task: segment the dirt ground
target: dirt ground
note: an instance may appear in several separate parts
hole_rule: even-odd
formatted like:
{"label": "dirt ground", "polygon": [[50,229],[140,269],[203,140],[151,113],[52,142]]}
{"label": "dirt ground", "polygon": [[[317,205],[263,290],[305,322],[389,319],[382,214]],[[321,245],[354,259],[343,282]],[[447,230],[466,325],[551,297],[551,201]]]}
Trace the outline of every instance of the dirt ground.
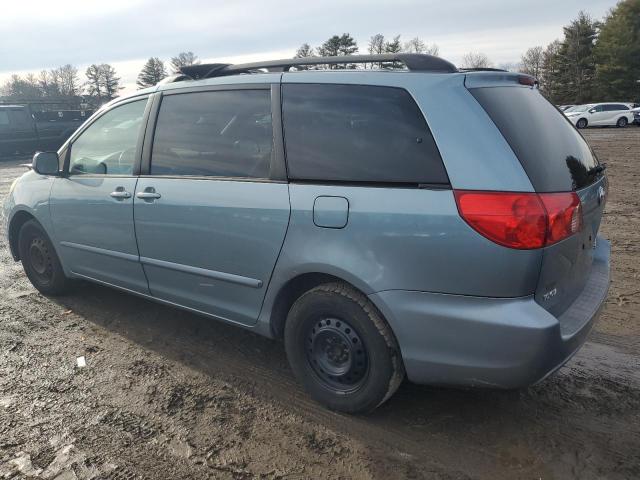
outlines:
{"label": "dirt ground", "polygon": [[[0,478],[117,479],[209,478],[234,479],[344,478],[531,479],[640,479],[640,196],[640,128],[588,130],[585,135],[608,169],[611,189],[602,230],[613,244],[613,280],[606,308],[584,348],[555,375],[537,386],[520,391],[454,390],[404,384],[391,400],[369,416],[348,416],[328,412],[311,401],[292,378],[281,344],[232,327],[99,286],[81,285],[74,294],[58,299],[43,298],[29,284],[19,264],[13,263],[3,234],[0,241]],[[15,158],[0,163],[0,202],[7,193],[12,180],[24,170]],[[87,368],[76,369],[76,356],[86,356]]]}

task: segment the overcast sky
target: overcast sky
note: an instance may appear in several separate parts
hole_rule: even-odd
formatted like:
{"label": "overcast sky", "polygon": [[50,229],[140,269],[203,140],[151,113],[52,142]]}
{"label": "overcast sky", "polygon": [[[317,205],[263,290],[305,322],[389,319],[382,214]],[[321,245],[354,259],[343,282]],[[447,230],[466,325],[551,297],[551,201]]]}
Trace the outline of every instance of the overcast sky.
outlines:
{"label": "overcast sky", "polygon": [[468,51],[483,52],[496,64],[518,61],[521,53],[531,46],[547,44],[562,35],[562,27],[576,17],[580,9],[599,19],[615,4],[615,0],[541,0],[525,2],[516,0],[398,0],[387,2],[371,0],[338,1],[304,0],[251,0],[245,1],[182,0],[1,0],[0,55],[0,84],[12,73],[36,72],[69,63],[78,67],[84,81],[84,71],[90,63],[112,63],[129,91],[135,88],[135,79],[146,59],[153,55],[166,60],[181,51],[192,51],[205,61],[240,62],[292,56],[299,45],[306,42],[315,47],[334,34],[351,33],[357,41],[361,52],[365,54],[369,37],[378,32],[388,37],[398,34],[405,40],[418,36],[428,43],[436,43],[440,48],[440,55],[456,63]]}

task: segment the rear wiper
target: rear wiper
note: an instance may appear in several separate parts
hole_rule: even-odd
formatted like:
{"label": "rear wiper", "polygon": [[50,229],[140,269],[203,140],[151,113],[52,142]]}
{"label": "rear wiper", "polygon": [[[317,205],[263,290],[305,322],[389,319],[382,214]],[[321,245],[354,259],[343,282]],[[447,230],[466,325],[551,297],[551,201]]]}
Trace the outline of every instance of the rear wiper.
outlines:
{"label": "rear wiper", "polygon": [[587,173],[590,175],[596,175],[601,173],[605,171],[607,167],[607,163],[603,163],[589,169]]}

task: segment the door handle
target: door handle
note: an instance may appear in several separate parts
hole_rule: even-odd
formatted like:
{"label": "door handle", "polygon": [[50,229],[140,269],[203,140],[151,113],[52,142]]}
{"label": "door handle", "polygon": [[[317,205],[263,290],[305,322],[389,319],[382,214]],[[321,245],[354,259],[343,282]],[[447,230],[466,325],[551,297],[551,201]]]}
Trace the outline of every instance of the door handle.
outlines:
{"label": "door handle", "polygon": [[157,193],[153,187],[147,187],[144,191],[136,193],[136,197],[140,199],[147,200],[153,200],[161,198],[161,194]]}
{"label": "door handle", "polygon": [[111,192],[110,195],[113,198],[120,200],[131,198],[131,193],[128,192],[124,190],[124,187],[117,187],[115,191]]}

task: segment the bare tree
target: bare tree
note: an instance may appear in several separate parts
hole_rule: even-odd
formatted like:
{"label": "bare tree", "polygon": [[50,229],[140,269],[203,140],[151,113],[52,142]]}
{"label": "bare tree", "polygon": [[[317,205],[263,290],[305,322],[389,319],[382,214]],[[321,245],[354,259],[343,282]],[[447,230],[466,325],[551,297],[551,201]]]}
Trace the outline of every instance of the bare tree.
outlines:
{"label": "bare tree", "polygon": [[486,54],[478,52],[470,52],[463,55],[461,64],[462,68],[490,68],[494,65],[489,59]]}
{"label": "bare tree", "polygon": [[404,52],[409,53],[427,54],[437,56],[439,53],[439,48],[436,44],[428,45],[418,37],[415,37],[405,43],[403,49]]}
{"label": "bare tree", "polygon": [[67,64],[60,67],[56,70],[59,83],[59,88],[61,95],[70,97],[77,96],[81,93],[81,87],[77,68],[70,64]]}
{"label": "bare tree", "polygon": [[310,57],[314,56],[314,49],[307,43],[303,43],[297,50],[295,56],[294,54],[294,58],[303,58]]}
{"label": "bare tree", "polygon": [[193,65],[200,64],[200,61],[197,56],[193,52],[190,51],[186,52],[181,52],[176,56],[171,58],[170,63],[171,68],[173,73],[179,73],[181,67]]}
{"label": "bare tree", "polygon": [[522,71],[522,67],[520,63],[516,62],[504,62],[499,64],[497,68],[508,71],[509,72],[520,72]]}
{"label": "bare tree", "polygon": [[541,45],[536,47],[530,48],[521,56],[521,66],[520,71],[536,78],[540,78],[542,72],[544,60],[544,49]]}

